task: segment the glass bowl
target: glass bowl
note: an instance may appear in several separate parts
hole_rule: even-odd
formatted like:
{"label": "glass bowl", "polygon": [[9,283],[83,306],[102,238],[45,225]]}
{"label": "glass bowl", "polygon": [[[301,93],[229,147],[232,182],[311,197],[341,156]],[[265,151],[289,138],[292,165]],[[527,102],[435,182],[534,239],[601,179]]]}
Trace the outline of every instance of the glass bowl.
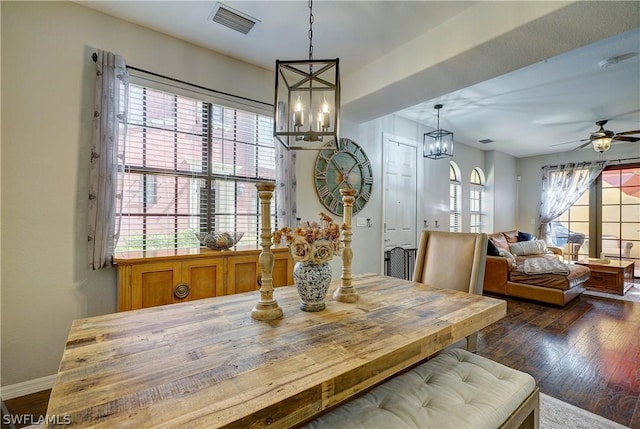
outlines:
{"label": "glass bowl", "polygon": [[211,249],[218,250],[227,250],[236,245],[240,241],[244,234],[243,232],[210,232],[208,233],[196,233],[196,236],[200,242],[201,246],[205,246]]}

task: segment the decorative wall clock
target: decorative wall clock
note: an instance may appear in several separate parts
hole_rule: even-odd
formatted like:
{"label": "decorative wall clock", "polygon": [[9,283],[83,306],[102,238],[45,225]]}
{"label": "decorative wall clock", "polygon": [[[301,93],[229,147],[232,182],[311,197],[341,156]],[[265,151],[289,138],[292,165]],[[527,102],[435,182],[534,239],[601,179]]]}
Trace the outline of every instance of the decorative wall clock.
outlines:
{"label": "decorative wall clock", "polygon": [[319,153],[315,165],[315,188],[322,203],[332,214],[343,216],[343,206],[340,188],[350,187],[357,191],[353,207],[354,214],[362,209],[371,196],[373,182],[372,169],[368,158],[365,152],[358,144],[347,138],[341,138],[337,149],[322,149]]}

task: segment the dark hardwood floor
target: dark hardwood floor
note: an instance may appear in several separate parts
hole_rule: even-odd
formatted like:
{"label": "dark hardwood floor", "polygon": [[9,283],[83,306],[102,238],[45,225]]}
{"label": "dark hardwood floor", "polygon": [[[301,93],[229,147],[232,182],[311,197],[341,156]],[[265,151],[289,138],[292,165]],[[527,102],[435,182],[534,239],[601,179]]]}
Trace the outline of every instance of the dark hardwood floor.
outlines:
{"label": "dark hardwood floor", "polygon": [[562,309],[508,298],[507,317],[482,330],[479,339],[478,354],[532,375],[543,393],[632,428],[640,428],[640,303],[628,302],[582,295]]}
{"label": "dark hardwood floor", "polygon": [[[563,308],[559,308],[507,298],[508,306],[507,317],[480,332],[478,354],[531,374],[536,380],[542,392],[553,397],[630,427],[640,429],[640,303],[606,299],[582,295]],[[5,401],[11,414],[45,415],[50,390]]]}
{"label": "dark hardwood floor", "polygon": [[[20,417],[24,423],[24,416],[29,416],[30,421],[34,424],[46,414],[47,406],[51,390],[47,390],[16,398],[5,401],[5,404],[10,414],[15,417]],[[9,425],[5,423],[5,416],[3,415],[1,429],[10,429]],[[19,428],[31,425],[29,424],[21,424],[14,422],[16,428]]]}

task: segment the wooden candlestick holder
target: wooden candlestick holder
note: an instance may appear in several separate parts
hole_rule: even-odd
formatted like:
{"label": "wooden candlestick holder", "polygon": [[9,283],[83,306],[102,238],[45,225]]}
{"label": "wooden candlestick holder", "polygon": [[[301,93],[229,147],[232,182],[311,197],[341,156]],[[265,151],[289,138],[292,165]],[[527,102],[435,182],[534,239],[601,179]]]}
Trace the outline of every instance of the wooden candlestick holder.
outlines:
{"label": "wooden candlestick holder", "polygon": [[282,317],[283,313],[282,309],[278,304],[273,297],[273,281],[272,276],[274,264],[274,256],[271,251],[272,239],[270,216],[270,203],[275,188],[275,184],[267,182],[258,182],[256,186],[260,200],[261,208],[261,241],[262,251],[259,256],[259,261],[261,272],[260,300],[252,310],[251,315],[255,320],[274,320]]}
{"label": "wooden candlestick holder", "polygon": [[345,226],[342,236],[342,240],[344,247],[342,254],[342,267],[341,284],[336,290],[333,295],[334,300],[350,303],[358,301],[358,295],[355,289],[352,285],[352,267],[353,252],[351,248],[352,236],[352,208],[355,200],[356,190],[351,188],[340,189],[343,202],[343,222]]}

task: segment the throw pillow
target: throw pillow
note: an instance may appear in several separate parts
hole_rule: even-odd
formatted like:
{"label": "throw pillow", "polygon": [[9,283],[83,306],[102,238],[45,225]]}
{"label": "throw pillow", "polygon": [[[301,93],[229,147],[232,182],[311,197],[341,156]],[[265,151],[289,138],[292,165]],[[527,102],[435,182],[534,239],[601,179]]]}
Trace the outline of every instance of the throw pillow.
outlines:
{"label": "throw pillow", "polygon": [[496,235],[489,238],[496,247],[496,248],[500,249],[501,248],[505,250],[509,250],[509,244],[506,239],[501,233],[500,235]]}
{"label": "throw pillow", "polygon": [[508,243],[514,243],[520,241],[518,237],[518,231],[516,230],[511,230],[513,231],[508,231],[502,232],[502,234]]}
{"label": "throw pillow", "polygon": [[547,249],[546,244],[543,240],[533,240],[529,241],[524,241],[516,243],[511,244],[509,249],[511,253],[517,256],[534,255],[539,254],[543,254],[547,253]]}
{"label": "throw pillow", "polygon": [[499,254],[499,250],[490,239],[487,242],[487,255],[492,256],[500,256]]}
{"label": "throw pillow", "polygon": [[537,238],[530,233],[518,231],[518,240],[521,241],[529,241],[534,240]]}
{"label": "throw pillow", "polygon": [[510,266],[513,268],[517,265],[515,256],[509,252],[503,249],[499,249],[499,256],[505,257],[509,262]]}

